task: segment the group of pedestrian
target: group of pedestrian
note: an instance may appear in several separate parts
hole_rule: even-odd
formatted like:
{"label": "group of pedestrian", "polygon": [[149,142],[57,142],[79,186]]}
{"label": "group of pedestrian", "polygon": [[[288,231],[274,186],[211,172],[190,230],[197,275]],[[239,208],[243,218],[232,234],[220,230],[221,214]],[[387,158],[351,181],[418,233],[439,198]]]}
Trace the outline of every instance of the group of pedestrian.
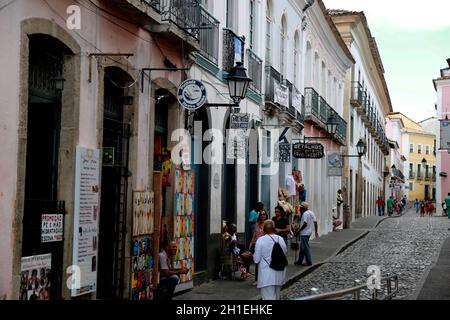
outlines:
{"label": "group of pedestrian", "polygon": [[[263,300],[275,300],[279,299],[280,290],[285,281],[285,266],[277,269],[273,264],[275,259],[280,260],[285,260],[287,266],[287,260],[285,256],[287,252],[287,237],[290,232],[292,227],[282,206],[277,206],[274,211],[275,215],[270,221],[266,211],[262,209],[256,221],[252,239],[250,243],[250,250],[253,254],[253,260],[255,264],[255,270],[256,284],[260,291]],[[303,202],[298,206],[296,206],[296,212],[293,221],[300,221],[292,224],[298,224],[298,231],[300,235],[301,242],[299,255],[295,265],[312,266],[312,259],[310,250],[309,241],[313,233],[318,237],[318,227],[315,215],[309,208],[308,202]],[[255,208],[265,208],[260,202]],[[279,253],[275,254],[276,248],[278,248]],[[282,250],[284,258],[280,257]],[[281,266],[283,266],[283,262],[278,262]]]}
{"label": "group of pedestrian", "polygon": [[404,196],[400,199],[394,199],[393,196],[390,196],[386,203],[388,211],[388,215],[391,216],[394,214],[400,215],[405,210],[407,205],[407,201],[406,196]]}
{"label": "group of pedestrian", "polygon": [[425,200],[419,201],[416,197],[414,204],[414,206],[417,214],[418,213],[420,212],[420,216],[422,217],[429,216],[433,216],[434,212],[435,214],[436,209],[432,201],[423,201]]}

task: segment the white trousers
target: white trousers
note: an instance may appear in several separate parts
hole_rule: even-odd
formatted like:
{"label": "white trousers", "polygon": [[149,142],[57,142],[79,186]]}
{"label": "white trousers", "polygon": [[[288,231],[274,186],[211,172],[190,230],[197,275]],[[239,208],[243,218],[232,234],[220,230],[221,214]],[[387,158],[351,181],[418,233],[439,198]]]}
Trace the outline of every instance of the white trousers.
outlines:
{"label": "white trousers", "polygon": [[264,300],[279,300],[280,298],[280,294],[282,286],[268,286],[266,287],[260,288],[260,293],[263,301]]}

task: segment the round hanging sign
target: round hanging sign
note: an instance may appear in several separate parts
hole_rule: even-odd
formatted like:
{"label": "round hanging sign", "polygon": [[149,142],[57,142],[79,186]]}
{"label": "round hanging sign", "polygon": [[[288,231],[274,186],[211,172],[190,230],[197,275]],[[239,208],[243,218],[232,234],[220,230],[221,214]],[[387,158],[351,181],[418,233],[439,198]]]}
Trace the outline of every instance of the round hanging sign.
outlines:
{"label": "round hanging sign", "polygon": [[178,89],[178,101],[185,109],[190,110],[195,110],[202,107],[206,102],[206,89],[204,85],[200,81],[193,79],[185,80]]}

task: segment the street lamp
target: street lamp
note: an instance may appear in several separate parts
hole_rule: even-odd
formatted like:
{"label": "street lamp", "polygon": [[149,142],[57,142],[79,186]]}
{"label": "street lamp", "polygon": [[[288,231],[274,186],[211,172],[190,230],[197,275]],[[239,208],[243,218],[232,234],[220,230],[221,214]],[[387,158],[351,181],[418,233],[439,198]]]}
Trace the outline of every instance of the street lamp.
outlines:
{"label": "street lamp", "polygon": [[247,76],[245,67],[244,67],[242,62],[237,62],[235,67],[231,70],[226,79],[228,83],[229,92],[230,96],[234,103],[238,105],[246,96],[248,88],[252,80]]}
{"label": "street lamp", "polygon": [[427,164],[427,161],[424,157],[423,160],[421,162],[424,168]]}
{"label": "street lamp", "polygon": [[367,150],[367,146],[363,139],[360,139],[357,144],[357,152],[360,158],[366,154]]}
{"label": "street lamp", "polygon": [[339,124],[338,120],[333,113],[328,119],[326,124],[328,133],[332,136],[333,136],[336,134]]}
{"label": "street lamp", "polygon": [[64,84],[66,80],[62,76],[58,76],[52,79],[54,83],[56,91],[61,92],[64,90]]}

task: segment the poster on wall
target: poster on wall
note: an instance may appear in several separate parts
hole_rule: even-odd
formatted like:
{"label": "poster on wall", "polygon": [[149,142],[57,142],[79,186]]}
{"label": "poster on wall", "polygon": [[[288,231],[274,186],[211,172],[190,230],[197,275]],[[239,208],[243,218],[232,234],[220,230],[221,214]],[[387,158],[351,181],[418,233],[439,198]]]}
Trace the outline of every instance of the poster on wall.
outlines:
{"label": "poster on wall", "polygon": [[153,240],[154,226],[154,192],[133,192],[133,234],[131,268],[131,300],[153,300],[152,276],[154,265],[153,258],[154,238]]}
{"label": "poster on wall", "polygon": [[20,291],[19,300],[50,300],[51,278],[51,254],[46,254],[40,255],[26,257],[22,257],[21,262]]}
{"label": "poster on wall", "polygon": [[99,192],[99,179],[100,151],[97,149],[89,149],[78,146],[76,152],[75,200],[74,213],[73,252],[73,264],[79,268],[80,274],[80,287],[74,286],[70,292],[73,297],[95,292],[97,283],[97,254],[98,224]]}
{"label": "poster on wall", "polygon": [[63,240],[63,219],[64,219],[62,214],[43,214],[41,217],[41,243],[55,242],[59,242]]}
{"label": "poster on wall", "polygon": [[450,150],[450,120],[444,119],[442,120],[440,120],[440,150]]}
{"label": "poster on wall", "polygon": [[274,102],[280,104],[281,106],[288,107],[289,105],[289,88],[275,81],[274,84]]}
{"label": "poster on wall", "polygon": [[278,145],[278,149],[275,150],[279,152],[277,152],[276,157],[280,163],[290,163],[291,161],[291,155],[292,145],[289,143],[279,143]]}
{"label": "poster on wall", "polygon": [[332,153],[328,155],[328,176],[338,176],[336,177],[342,176],[343,170],[343,159],[341,154],[337,153]]}
{"label": "poster on wall", "polygon": [[180,285],[191,283],[194,272],[194,230],[195,226],[194,217],[194,207],[195,175],[193,171],[176,170],[175,175],[174,208],[174,236],[177,246],[177,250],[174,261],[174,268],[181,268],[185,267],[190,269],[189,273],[180,277]]}

